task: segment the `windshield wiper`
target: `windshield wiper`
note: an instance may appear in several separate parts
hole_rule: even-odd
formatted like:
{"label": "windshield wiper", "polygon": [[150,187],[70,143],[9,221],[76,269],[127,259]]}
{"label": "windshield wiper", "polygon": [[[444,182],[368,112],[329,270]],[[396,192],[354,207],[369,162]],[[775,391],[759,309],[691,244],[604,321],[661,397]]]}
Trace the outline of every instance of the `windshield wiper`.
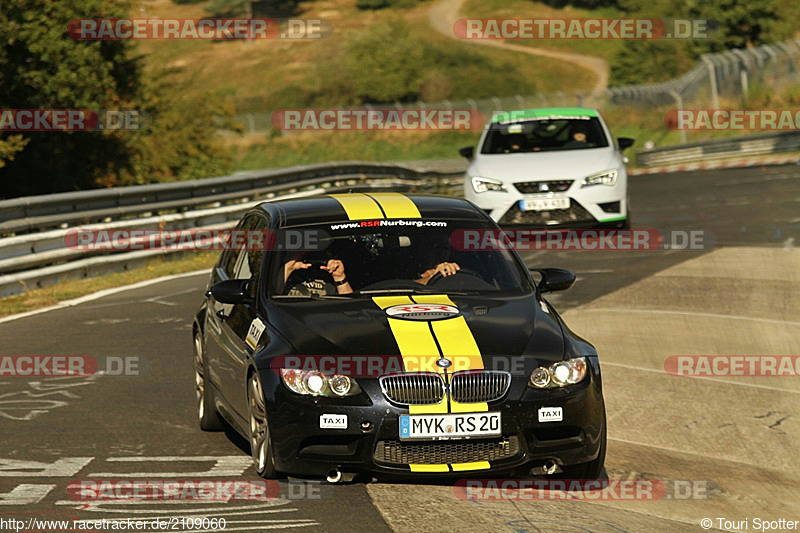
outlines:
{"label": "windshield wiper", "polygon": [[406,288],[400,289],[381,289],[375,290],[357,291],[356,294],[363,295],[386,294],[440,294],[442,293],[460,295],[467,295],[468,293],[457,291],[439,291],[431,289],[425,290]]}
{"label": "windshield wiper", "polygon": [[350,299],[350,296],[340,295],[329,295],[309,294],[307,295],[272,295],[270,299]]}

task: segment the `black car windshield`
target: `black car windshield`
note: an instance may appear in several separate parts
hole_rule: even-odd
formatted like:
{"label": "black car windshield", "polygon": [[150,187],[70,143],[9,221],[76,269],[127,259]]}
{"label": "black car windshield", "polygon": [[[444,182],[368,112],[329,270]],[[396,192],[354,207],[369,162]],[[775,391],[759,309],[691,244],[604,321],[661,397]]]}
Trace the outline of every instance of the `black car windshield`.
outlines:
{"label": "black car windshield", "polygon": [[[277,250],[272,253],[269,294],[272,298],[344,296],[354,297],[384,293],[480,293],[530,290],[527,273],[513,254],[497,245],[485,250],[475,250],[475,242],[484,241],[486,232],[495,237],[500,231],[484,222],[449,220],[394,220],[390,219],[296,227],[279,230],[277,243],[306,242],[302,250]],[[330,271],[331,260],[339,261],[349,286],[348,291],[339,290],[342,274],[336,271],[337,281]],[[318,241],[319,246],[307,245]]]}
{"label": "black car windshield", "polygon": [[564,150],[576,150],[605,147],[610,146],[598,118],[594,117],[555,118],[537,119],[521,121],[493,123],[487,133],[480,154],[499,154],[541,152]]}

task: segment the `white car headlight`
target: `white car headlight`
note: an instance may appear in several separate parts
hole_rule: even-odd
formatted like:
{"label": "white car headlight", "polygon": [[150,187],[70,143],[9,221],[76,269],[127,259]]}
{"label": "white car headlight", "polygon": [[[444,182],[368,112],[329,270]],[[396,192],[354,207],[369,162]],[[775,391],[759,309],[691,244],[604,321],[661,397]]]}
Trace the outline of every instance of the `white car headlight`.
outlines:
{"label": "white car headlight", "polygon": [[595,185],[605,185],[612,186],[616,183],[618,171],[614,169],[613,170],[609,170],[599,173],[591,175],[585,178],[582,183],[582,187],[585,187]]}
{"label": "white car headlight", "polygon": [[345,375],[335,375],[329,377],[315,370],[308,371],[280,368],[282,381],[287,388],[298,394],[316,396],[350,396],[359,394],[361,390],[355,380]]}
{"label": "white car headlight", "polygon": [[576,384],[583,380],[586,376],[588,369],[587,361],[585,357],[580,357],[554,363],[546,367],[538,367],[532,373],[529,380],[529,386],[540,389],[562,387],[569,385]]}
{"label": "white car headlight", "polygon": [[508,192],[502,181],[495,179],[475,176],[471,177],[471,181],[473,189],[476,193],[480,193],[489,191],[504,192]]}

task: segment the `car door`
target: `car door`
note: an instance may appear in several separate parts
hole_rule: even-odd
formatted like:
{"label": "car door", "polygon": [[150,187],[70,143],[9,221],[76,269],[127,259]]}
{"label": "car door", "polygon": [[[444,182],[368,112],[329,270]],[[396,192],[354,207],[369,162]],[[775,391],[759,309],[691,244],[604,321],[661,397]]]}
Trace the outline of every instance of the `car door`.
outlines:
{"label": "car door", "polygon": [[[245,389],[245,366],[248,355],[252,353],[252,348],[246,344],[247,334],[256,315],[257,304],[256,299],[259,290],[261,265],[263,261],[264,251],[259,249],[248,249],[246,237],[240,248],[232,249],[227,252],[218,271],[219,280],[236,279],[249,280],[248,289],[252,297],[251,303],[232,305],[211,301],[207,327],[208,332],[215,344],[213,353],[207,350],[219,377],[219,389],[225,401],[236,414],[245,417],[247,412]],[[246,216],[236,231],[246,232],[265,230],[268,226],[266,218],[257,212]]]}

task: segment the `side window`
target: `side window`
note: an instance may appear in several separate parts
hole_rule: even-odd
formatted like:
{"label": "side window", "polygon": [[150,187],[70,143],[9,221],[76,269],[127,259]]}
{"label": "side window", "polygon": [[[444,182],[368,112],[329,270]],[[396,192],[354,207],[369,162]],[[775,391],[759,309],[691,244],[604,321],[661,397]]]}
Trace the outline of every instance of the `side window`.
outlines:
{"label": "side window", "polygon": [[[242,244],[239,248],[228,250],[222,262],[222,267],[225,274],[228,279],[249,279],[257,277],[260,271],[263,252],[257,249],[249,250],[247,244],[249,240],[248,236],[237,235],[237,241]],[[265,219],[257,215],[251,215],[236,227],[236,231],[243,232],[248,232],[258,230],[267,230],[267,224]]]}
{"label": "side window", "polygon": [[[250,287],[251,294],[255,296],[257,291],[258,281],[261,271],[262,262],[265,254],[265,251],[256,246],[249,249],[246,245],[236,256],[233,266],[233,279],[248,279],[252,280]],[[266,219],[259,216],[254,216],[246,219],[242,229],[249,231],[265,232],[268,228]]]}

